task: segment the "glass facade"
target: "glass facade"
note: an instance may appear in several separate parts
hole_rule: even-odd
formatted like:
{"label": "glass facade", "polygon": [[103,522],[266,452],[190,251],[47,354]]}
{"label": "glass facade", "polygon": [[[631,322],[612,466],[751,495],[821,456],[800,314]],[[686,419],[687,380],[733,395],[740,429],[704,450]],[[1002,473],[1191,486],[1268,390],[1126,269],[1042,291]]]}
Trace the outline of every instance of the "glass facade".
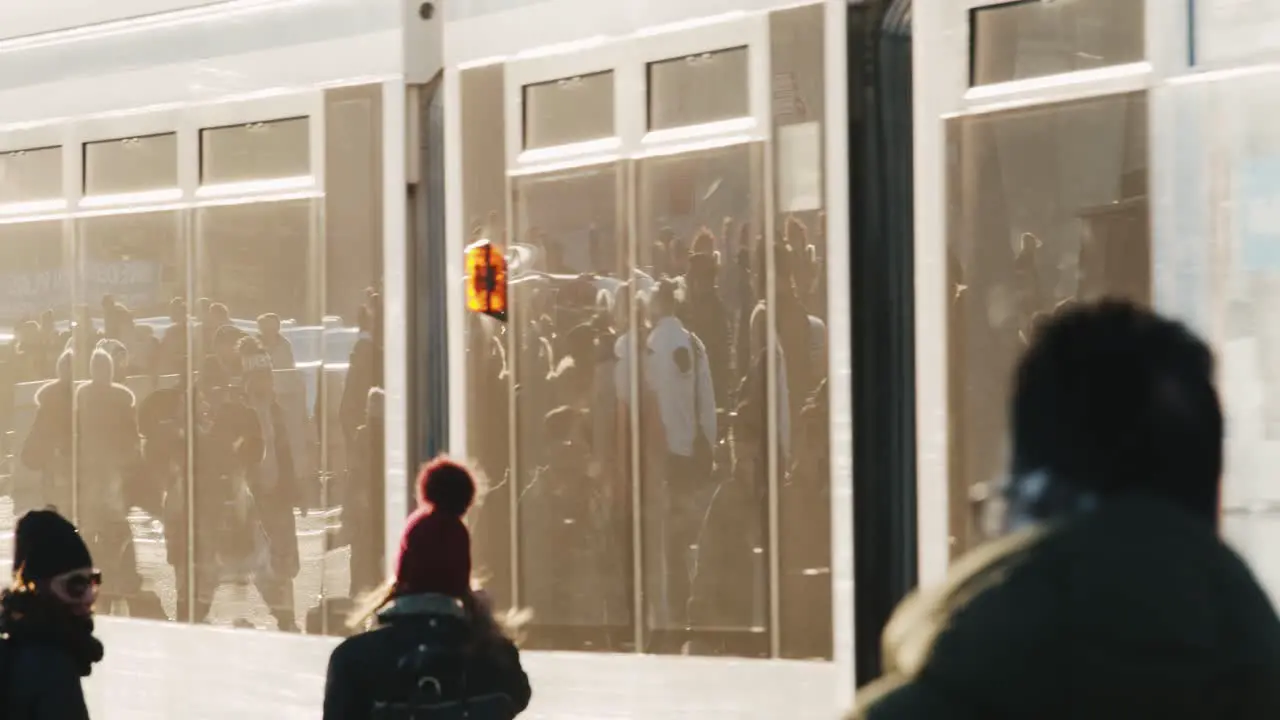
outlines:
{"label": "glass facade", "polygon": [[[366,129],[380,127],[380,85],[325,90],[326,110],[344,101],[360,111],[328,112],[323,126],[298,117],[196,129],[199,152],[183,156],[181,130],[0,155],[0,251],[6,276],[0,298],[6,395],[0,408],[14,515],[51,504],[77,521],[106,580],[98,612],[122,616],[296,632],[341,634],[350,598],[383,580],[382,409],[369,389],[381,386],[381,242],[379,185],[348,194],[346,182],[367,180],[370,161],[380,177],[381,138]],[[45,216],[3,211],[46,200],[64,200],[67,211]],[[65,193],[62,168],[79,167],[84,197]],[[336,146],[325,158],[328,181],[321,183],[315,149]],[[340,281],[331,281],[334,262],[343,263]],[[83,162],[65,163],[65,153],[80,153]],[[333,233],[329,217],[339,218],[342,232]],[[184,188],[180,178],[199,178],[199,184]],[[182,167],[189,156],[200,166]]]}
{"label": "glass facade", "polygon": [[971,58],[970,79],[974,86],[1028,79],[1143,61],[1145,57],[1145,0],[1072,0],[1068,2],[1046,2],[1042,0],[1015,0],[974,8],[971,12]]}
{"label": "glass facade", "polygon": [[523,132],[525,149],[534,149],[612,137],[615,133],[614,76],[612,72],[602,72],[525,86],[523,90],[524,121]]}
{"label": "glass facade", "polygon": [[[771,132],[713,140],[692,146],[640,148],[639,138],[618,137],[624,153],[544,167],[516,167],[504,155],[504,137],[516,130],[529,148],[533,122],[542,151],[599,137],[604,128],[585,129],[571,101],[585,86],[563,91],[554,79],[523,88],[523,112],[504,114],[505,74],[501,64],[460,71],[462,195],[468,239],[489,238],[506,246],[511,260],[511,314],[506,324],[473,314],[467,325],[467,453],[486,475],[487,489],[472,516],[475,561],[499,605],[532,610],[527,647],[545,649],[827,659],[832,656],[830,493],[826,382],[826,243],[822,200],[823,12],[821,5],[777,11],[769,16],[769,47],[708,48],[706,53],[638,64],[647,85],[641,101],[617,103],[636,115],[614,125],[697,135],[700,125],[750,121],[749,53],[772,53]],[[613,108],[617,91],[610,79],[606,97],[591,101]]]}
{"label": "glass facade", "polygon": [[[1280,136],[1267,120],[1280,106],[1280,74],[1264,62],[1277,17],[1274,2],[1199,0],[1193,3],[1081,2],[1069,3],[996,3],[970,10],[970,85],[1021,80],[1147,59],[1156,71],[1134,77],[1129,92],[1117,92],[1117,84],[1077,82],[1068,101],[1048,89],[1082,79],[1064,76],[1026,85],[1013,110],[1007,105],[991,113],[966,107],[947,116],[944,154],[937,166],[945,169],[947,338],[949,537],[952,558],[983,539],[982,506],[1006,465],[1005,410],[1011,369],[1034,323],[1064,303],[1107,295],[1125,296],[1183,320],[1210,341],[1218,358],[1219,387],[1227,418],[1227,467],[1221,496],[1224,536],[1248,559],[1275,599],[1280,599],[1280,567],[1273,548],[1280,537],[1280,495],[1268,478],[1277,450],[1280,404],[1272,361],[1278,338],[1267,312],[1275,304],[1279,256]],[[968,88],[949,87],[951,110]],[[952,7],[953,26],[964,16]],[[983,98],[998,108],[1003,97]],[[1208,66],[1223,73],[1193,73]]]}
{"label": "glass facade", "polygon": [[1145,92],[962,117],[949,121],[947,129],[948,242],[947,249],[951,532],[953,553],[964,552],[982,539],[980,510],[989,490],[1000,481],[1007,459],[1005,410],[1012,371],[1037,322],[1067,303],[1117,296],[1143,303],[1151,302],[1151,249],[1148,189],[1148,110]]}

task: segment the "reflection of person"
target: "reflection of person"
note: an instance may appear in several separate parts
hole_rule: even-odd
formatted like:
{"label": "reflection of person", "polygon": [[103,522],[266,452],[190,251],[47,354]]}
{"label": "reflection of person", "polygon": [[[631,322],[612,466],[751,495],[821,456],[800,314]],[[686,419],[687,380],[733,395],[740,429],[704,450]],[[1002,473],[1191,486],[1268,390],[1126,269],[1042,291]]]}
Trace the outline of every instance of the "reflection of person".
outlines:
{"label": "reflection of person", "polygon": [[823,379],[805,403],[796,432],[797,447],[787,481],[779,486],[780,528],[804,527],[806,532],[789,533],[779,538],[780,604],[783,614],[783,627],[792,629],[783,633],[783,657],[814,658],[829,657],[832,650],[832,636],[828,626],[811,622],[808,618],[825,616],[831,611],[830,474],[829,392],[827,380]]}
{"label": "reflection of person", "polygon": [[61,354],[56,364],[56,378],[42,386],[35,394],[36,414],[22,449],[21,461],[28,469],[41,473],[45,500],[62,503],[69,507],[69,493],[71,488],[73,403],[76,384],[73,374],[74,351],[68,350]]}
{"label": "reflection of person", "polygon": [[345,640],[330,656],[325,691],[323,720],[363,720],[371,717],[376,704],[408,704],[409,715],[432,715],[424,706],[468,702],[477,717],[513,717],[526,708],[532,693],[517,650],[504,623],[495,618],[486,599],[472,588],[470,535],[462,519],[475,498],[476,484],[466,467],[439,458],[425,467],[418,481],[419,508],[408,520],[402,538],[394,578],[365,599],[365,608],[353,616],[353,628],[375,619],[377,628]]}
{"label": "reflection of person", "polygon": [[237,347],[243,364],[244,393],[248,407],[257,417],[257,435],[247,443],[257,463],[249,468],[249,484],[268,542],[270,557],[270,571],[256,575],[255,581],[277,620],[281,630],[296,631],[293,582],[300,569],[300,562],[294,509],[302,504],[295,462],[282,408],[277,401],[270,357],[255,338],[245,336]]}
{"label": "reflection of person", "polygon": [[221,303],[213,302],[207,298],[203,298],[198,301],[197,310],[198,321],[195,328],[195,343],[196,357],[202,357],[216,342],[216,336],[219,330],[225,326],[233,325],[227,306]]}
{"label": "reflection of person", "polygon": [[686,329],[675,315],[678,301],[674,281],[660,282],[651,302],[653,325],[645,344],[647,350],[642,361],[643,382],[656,403],[662,429],[660,442],[665,453],[660,497],[668,512],[661,513],[666,582],[665,605],[669,621],[680,628],[687,624],[692,580],[696,563],[689,550],[697,546],[697,536],[705,510],[713,462],[710,456],[718,435],[712,379],[704,344]]}
{"label": "reflection of person", "polygon": [[16,340],[11,363],[13,382],[20,383],[46,379],[52,364],[50,354],[53,350],[42,333],[39,324],[33,321],[26,321],[19,325],[16,331]]}
{"label": "reflection of person", "polygon": [[0,596],[0,631],[6,635],[6,717],[40,720],[89,720],[80,679],[89,675],[93,666],[103,658],[103,644],[93,636],[92,610],[102,578],[75,526],[54,511],[42,510],[27,513],[18,520],[14,534],[13,585]]}
{"label": "reflection of person", "polygon": [[77,306],[74,314],[75,320],[69,332],[65,334],[63,350],[74,350],[73,359],[74,363],[73,372],[76,378],[86,378],[89,373],[89,360],[98,340],[102,337],[93,320],[89,307],[85,305]]}
{"label": "reflection of person", "polygon": [[1014,261],[1014,289],[1016,300],[1016,318],[1018,338],[1024,346],[1029,341],[1036,314],[1047,308],[1052,301],[1051,295],[1047,295],[1039,265],[1039,252],[1044,243],[1032,233],[1024,233],[1020,238]]}
{"label": "reflection of person", "polygon": [[238,353],[238,345],[245,336],[244,332],[232,325],[224,325],[215,333],[212,348],[214,353],[205,358],[199,377],[200,386],[205,395],[214,400],[228,388],[238,384],[243,370],[241,358]]}
{"label": "reflection of person", "polygon": [[524,586],[528,605],[544,624],[553,625],[581,623],[598,618],[603,607],[598,556],[602,543],[595,532],[598,519],[592,511],[602,492],[590,474],[591,454],[584,437],[589,421],[584,410],[563,405],[548,412],[543,419],[543,436],[548,446],[545,465],[539,465],[521,501],[529,510],[526,515],[530,538],[529,569]]}
{"label": "reflection of person", "polygon": [[[147,510],[162,519],[167,562],[174,568],[177,597],[177,620],[186,621],[189,615],[188,510],[187,506],[188,426],[194,427],[194,416],[188,412],[188,388],[187,377],[184,373],[173,386],[157,388],[147,395],[139,406],[139,430],[143,437],[143,468],[141,481],[147,484],[149,494],[161,498],[159,511]],[[195,499],[203,505],[208,504],[204,494],[197,494]],[[194,451],[203,458],[205,447],[198,444]],[[200,432],[197,427],[193,434],[199,443]]]}
{"label": "reflection of person", "polygon": [[126,380],[129,375],[130,359],[128,349],[122,341],[109,337],[104,337],[98,341],[94,349],[106,352],[111,358],[113,362],[113,381],[120,382]]}
{"label": "reflection of person", "polygon": [[715,391],[716,407],[728,408],[728,390],[730,386],[730,357],[731,351],[730,328],[732,321],[729,311],[720,296],[717,280],[719,269],[716,256],[703,251],[688,258],[688,271],[686,276],[687,296],[681,316],[687,328],[701,340],[706,348],[708,362]]}
{"label": "reflection of person", "polygon": [[134,394],[125,386],[115,382],[115,363],[107,349],[94,350],[90,363],[90,380],[76,389],[76,422],[78,517],[84,535],[113,579],[110,596],[103,595],[105,604],[116,598],[126,600],[133,616],[164,617],[158,597],[151,593],[143,594],[143,580],[137,569],[136,549],[128,514],[131,504],[130,485],[141,464],[141,439],[138,427]]}
{"label": "reflection of person", "polygon": [[855,718],[866,720],[1002,717],[1270,718],[1280,712],[1280,624],[1272,603],[1247,566],[1221,539],[1219,501],[1223,469],[1224,424],[1210,348],[1180,325],[1124,302],[1078,305],[1047,321],[1037,332],[1015,371],[1010,417],[1012,452],[1002,496],[1004,534],[957,561],[945,583],[906,600],[887,626],[884,639],[886,676],[860,692]]}
{"label": "reflection of person", "polygon": [[339,417],[346,448],[353,447],[357,430],[364,421],[368,393],[371,388],[382,386],[382,317],[380,296],[374,294],[367,304],[361,306],[358,315],[359,335],[351,353],[339,409]]}
{"label": "reflection of person", "polygon": [[595,340],[595,331],[590,324],[581,324],[572,328],[565,334],[561,349],[560,359],[553,371],[547,376],[548,392],[559,403],[577,408],[584,408],[590,405],[594,380],[596,359]]}
{"label": "reflection of person", "polygon": [[158,358],[156,362],[157,372],[162,375],[182,374],[187,372],[188,345],[188,331],[190,324],[186,302],[183,298],[175,297],[169,303],[169,317],[171,324],[165,331],[159,343]]}
{"label": "reflection of person", "polygon": [[357,430],[351,457],[351,481],[345,485],[346,496],[343,502],[343,531],[351,546],[351,567],[353,596],[376,587],[381,580],[380,576],[382,545],[384,482],[385,393],[381,388],[372,388],[368,393],[365,422]]}
{"label": "reflection of person", "polygon": [[274,313],[268,313],[257,317],[258,336],[263,346],[270,355],[275,369],[292,369],[296,368],[292,345],[288,339],[281,334],[281,321],[279,316]]}

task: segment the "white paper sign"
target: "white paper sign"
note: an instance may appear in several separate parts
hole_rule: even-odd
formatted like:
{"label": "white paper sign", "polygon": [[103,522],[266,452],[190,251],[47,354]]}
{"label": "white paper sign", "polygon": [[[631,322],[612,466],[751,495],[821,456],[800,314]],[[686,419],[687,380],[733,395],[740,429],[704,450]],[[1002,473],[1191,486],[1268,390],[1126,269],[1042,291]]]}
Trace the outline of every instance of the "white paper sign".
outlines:
{"label": "white paper sign", "polygon": [[818,210],[823,206],[822,191],[822,177],[821,126],[818,121],[782,126],[778,132],[778,180],[780,212],[786,213]]}

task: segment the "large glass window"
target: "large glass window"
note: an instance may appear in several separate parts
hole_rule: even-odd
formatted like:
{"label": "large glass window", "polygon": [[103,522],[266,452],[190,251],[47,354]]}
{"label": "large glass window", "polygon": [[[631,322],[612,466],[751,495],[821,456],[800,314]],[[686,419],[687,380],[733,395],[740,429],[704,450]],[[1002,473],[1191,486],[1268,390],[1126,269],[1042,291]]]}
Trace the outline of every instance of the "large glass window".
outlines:
{"label": "large glass window", "polygon": [[[0,387],[0,421],[3,425],[3,454],[9,475],[14,515],[51,504],[70,512],[72,491],[71,452],[72,425],[70,399],[72,377],[68,366],[59,367],[59,360],[68,334],[72,305],[69,281],[70,249],[69,222],[58,220],[0,223],[0,326],[4,329],[2,351],[6,361],[0,368],[7,375]],[[52,389],[45,391],[45,386],[60,375],[64,379]]]}
{"label": "large glass window", "polygon": [[[745,144],[686,154],[655,157],[641,161],[637,194],[637,268],[655,278],[681,278],[685,286],[674,296],[659,287],[639,295],[638,331],[626,347],[628,364],[636,368],[640,433],[642,519],[646,612],[656,651],[677,652],[686,645],[699,653],[769,656],[771,542],[768,504],[776,477],[769,464],[784,465],[768,444],[770,430],[782,431],[770,420],[768,374],[779,366],[768,324],[774,315],[765,299],[770,278],[766,254],[776,249],[775,243],[751,241],[751,228],[764,227],[763,152],[759,145]],[[723,273],[718,258],[735,259]]]}
{"label": "large glass window", "polygon": [[[102,613],[298,632],[343,634],[352,597],[381,583],[384,571],[382,379],[381,226],[381,183],[380,85],[325,91],[328,169],[356,186],[303,187],[311,166],[308,119],[239,128],[204,135],[205,186],[221,185],[219,192],[199,194],[194,210],[159,204],[178,197],[175,134],[85,145],[87,208],[66,221],[10,219],[0,224],[0,318],[1,422],[15,513],[52,504],[76,520],[106,578],[99,604]],[[48,166],[8,163],[2,188],[21,188],[14,201],[31,200],[30,186],[50,185]],[[230,195],[226,182],[291,177],[288,187],[237,186]],[[341,264],[341,282],[329,282],[328,264]],[[329,214],[341,219],[338,233],[326,233]],[[101,196],[110,196],[110,210],[94,207]]]}
{"label": "large glass window", "polygon": [[1047,2],[1043,0],[1017,0],[976,8],[971,11],[971,84],[977,86],[1143,61],[1145,57],[1144,0],[1069,0],[1065,2]]}
{"label": "large glass window", "polygon": [[948,123],[948,285],[951,526],[953,553],[961,553],[981,540],[980,501],[1004,471],[1008,388],[1013,366],[1039,320],[1064,304],[1115,295],[1147,304],[1151,297],[1151,261],[1148,188],[1147,95],[1136,93],[954,119]]}
{"label": "large glass window", "polygon": [[207,442],[194,448],[194,475],[218,479],[196,485],[194,527],[196,540],[195,579],[198,621],[295,630],[318,594],[324,556],[324,530],[320,513],[302,515],[302,509],[317,509],[316,394],[321,357],[320,279],[317,257],[323,238],[315,220],[319,202],[311,200],[264,201],[202,208],[196,211],[195,320],[191,327],[197,377],[193,391],[199,410],[207,416]]}
{"label": "large glass window", "polygon": [[[772,272],[775,300],[774,322],[781,359],[776,361],[778,420],[776,426],[779,459],[777,496],[779,532],[777,536],[779,652],[787,658],[830,658],[832,654],[832,565],[830,427],[827,387],[828,369],[828,254],[824,194],[826,180],[823,162],[824,72],[823,10],[819,4],[776,12],[771,15],[771,65],[774,75],[772,107],[775,141],[773,151],[774,232],[778,242]],[[766,261],[755,259],[757,268]]]}
{"label": "large glass window", "polygon": [[748,50],[745,46],[697,54],[650,63],[647,70],[648,86],[648,129],[653,130],[700,124],[750,115]]}
{"label": "large glass window", "polygon": [[146,136],[90,142],[83,146],[84,171],[83,190],[86,196],[128,194],[160,190],[177,189],[178,183],[177,136],[173,132]]}
{"label": "large glass window", "polygon": [[205,129],[201,131],[201,180],[203,184],[213,184],[306,176],[311,173],[310,123],[308,118],[295,118],[268,122],[258,122],[226,127]]}
{"label": "large glass window", "polygon": [[[788,91],[775,93],[773,115],[785,143],[719,138],[693,146],[653,149],[626,162],[605,158],[571,167],[506,172],[502,124],[493,118],[504,93],[502,65],[462,72],[463,199],[470,239],[488,238],[505,244],[511,262],[511,314],[506,324],[471,315],[467,329],[468,452],[485,471],[490,486],[472,518],[477,563],[501,604],[533,610],[528,633],[531,648],[761,657],[831,658],[830,509],[826,383],[826,244],[823,209],[822,8],[808,7],[775,12],[770,27],[772,60]],[[653,63],[647,68],[650,130],[706,123],[750,114],[746,47]],[[507,198],[493,193],[506,179]],[[568,142],[554,127],[541,131]]]}
{"label": "large glass window", "polygon": [[631,472],[624,427],[617,427],[617,403],[605,392],[615,392],[614,369],[613,297],[626,272],[625,206],[621,196],[623,172],[613,163],[548,174],[520,177],[514,182],[514,231],[540,273],[525,273],[513,283],[508,357],[513,360],[516,395],[515,475],[519,494],[517,525],[520,531],[518,592],[521,604],[533,610],[532,642],[541,647],[619,650],[634,648],[631,548]]}
{"label": "large glass window", "polygon": [[527,149],[548,147],[609,137],[615,134],[614,75],[612,71],[608,71],[529,85],[523,89],[524,109],[524,144]]}
{"label": "large glass window", "polygon": [[[185,419],[181,411],[186,367],[171,371],[160,340],[171,325],[169,309],[172,299],[187,297],[187,255],[182,213],[140,210],[78,220],[71,289],[75,307],[66,347],[72,354],[70,365],[75,382],[74,465],[76,520],[108,582],[99,598],[99,612],[165,620],[179,615],[179,589],[185,577],[185,546],[188,510],[179,498],[185,496],[187,477],[177,469],[186,464]],[[168,415],[170,436],[151,422],[158,415]],[[154,441],[144,448],[144,436]]]}
{"label": "large glass window", "polygon": [[0,153],[0,204],[19,203],[63,198],[62,147],[49,147]]}

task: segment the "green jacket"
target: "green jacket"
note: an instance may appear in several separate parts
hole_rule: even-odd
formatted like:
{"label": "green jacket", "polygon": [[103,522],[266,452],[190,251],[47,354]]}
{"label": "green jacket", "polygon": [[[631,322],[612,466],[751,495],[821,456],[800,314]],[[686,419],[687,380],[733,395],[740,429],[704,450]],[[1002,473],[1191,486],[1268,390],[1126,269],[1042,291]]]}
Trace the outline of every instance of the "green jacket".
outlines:
{"label": "green jacket", "polygon": [[902,603],[884,632],[886,676],[859,691],[853,720],[1037,720],[1094,719],[1223,720],[1280,718],[1280,623],[1270,601],[1242,560],[1206,526],[1160,501],[1118,498],[1091,513],[998,540],[958,560],[944,586],[916,594]]}

